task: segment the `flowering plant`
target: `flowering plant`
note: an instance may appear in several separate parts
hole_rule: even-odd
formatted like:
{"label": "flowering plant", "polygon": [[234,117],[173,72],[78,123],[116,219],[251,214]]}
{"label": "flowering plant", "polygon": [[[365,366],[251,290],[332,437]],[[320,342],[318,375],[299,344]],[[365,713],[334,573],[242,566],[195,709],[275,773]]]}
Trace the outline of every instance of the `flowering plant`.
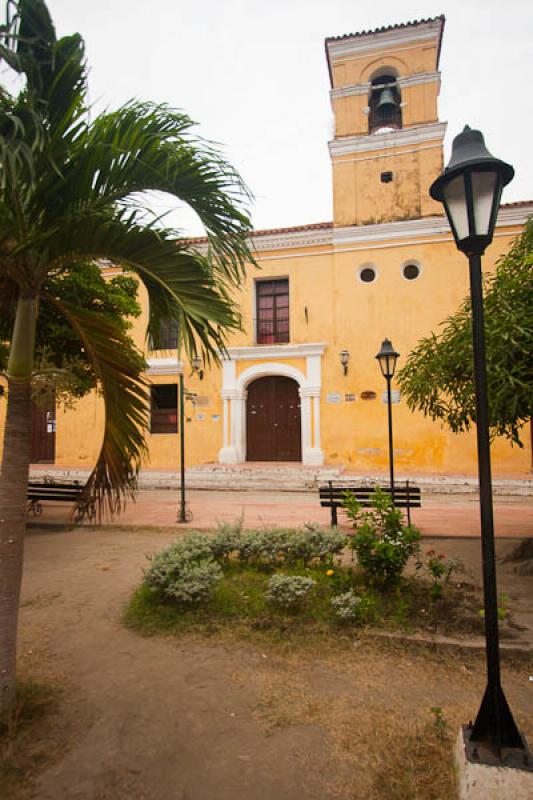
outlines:
{"label": "flowering plant", "polygon": [[433,549],[426,551],[426,558],[425,562],[418,561],[417,568],[424,567],[432,580],[431,593],[434,598],[440,598],[444,590],[444,586],[449,583],[452,573],[460,568],[461,564],[459,559],[447,559],[444,553],[438,553]]}
{"label": "flowering plant", "polygon": [[420,531],[412,525],[403,525],[401,512],[393,506],[391,497],[378,488],[373,493],[371,510],[365,510],[350,493],[346,492],[343,504],[347,514],[352,519],[355,533],[349,545],[356,553],[358,562],[366,576],[371,580],[383,584],[391,584],[398,581],[410,557],[418,553],[419,549]]}

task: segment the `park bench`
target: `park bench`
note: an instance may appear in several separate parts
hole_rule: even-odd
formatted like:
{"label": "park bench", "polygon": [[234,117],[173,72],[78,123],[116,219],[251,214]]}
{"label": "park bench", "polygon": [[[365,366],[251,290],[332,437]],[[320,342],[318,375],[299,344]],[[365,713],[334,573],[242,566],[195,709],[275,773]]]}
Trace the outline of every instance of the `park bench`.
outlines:
{"label": "park bench", "polygon": [[28,505],[26,511],[34,516],[40,516],[43,511],[43,502],[61,502],[74,504],[74,520],[79,523],[86,515],[89,520],[95,519],[96,513],[94,498],[86,495],[84,486],[77,481],[67,482],[58,482],[46,477],[43,481],[29,481],[27,495]]}
{"label": "park bench", "polygon": [[[319,487],[320,505],[331,509],[331,527],[338,526],[338,509],[342,509],[345,493],[350,492],[363,507],[370,507],[372,503],[372,497],[377,486],[356,486],[344,484],[335,484],[331,480],[327,484]],[[421,508],[421,488],[413,485],[407,480],[404,485],[395,482],[394,491],[394,501],[397,508],[407,509],[407,524],[411,524],[410,508]],[[379,488],[386,493],[391,494],[390,486],[380,486]]]}

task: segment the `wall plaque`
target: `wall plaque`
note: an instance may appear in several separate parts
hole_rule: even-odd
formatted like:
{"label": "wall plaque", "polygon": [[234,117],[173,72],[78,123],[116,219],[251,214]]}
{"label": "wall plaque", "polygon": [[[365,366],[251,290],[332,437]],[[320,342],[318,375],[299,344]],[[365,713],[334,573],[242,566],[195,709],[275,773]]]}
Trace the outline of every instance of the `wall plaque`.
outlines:
{"label": "wall plaque", "polygon": [[340,393],[336,392],[331,392],[326,394],[326,402],[330,404],[339,404],[342,402],[342,398]]}
{"label": "wall plaque", "polygon": [[[398,391],[393,390],[391,393],[391,404],[396,404],[400,402],[400,392]],[[388,400],[388,392],[386,391],[382,393],[382,402],[387,404]]]}
{"label": "wall plaque", "polygon": [[346,402],[355,402],[356,400],[356,395],[353,393],[346,393],[344,396],[345,403]]}
{"label": "wall plaque", "polygon": [[361,394],[361,399],[364,400],[372,400],[376,399],[376,392],[372,391],[363,391]]}

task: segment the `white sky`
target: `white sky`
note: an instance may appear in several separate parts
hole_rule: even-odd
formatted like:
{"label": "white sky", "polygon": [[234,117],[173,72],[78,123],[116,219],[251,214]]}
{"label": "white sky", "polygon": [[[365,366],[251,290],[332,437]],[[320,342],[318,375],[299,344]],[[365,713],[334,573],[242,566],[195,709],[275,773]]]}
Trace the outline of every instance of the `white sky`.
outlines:
{"label": "white sky", "polygon": [[[151,0],[47,0],[59,35],[79,31],[86,40],[91,99],[98,109],[114,107],[134,97],[168,103],[183,110],[200,123],[199,133],[224,145],[224,153],[242,175],[255,197],[252,216],[256,228],[283,227],[332,219],[330,162],[327,144],[332,134],[332,114],[329,98],[329,81],[324,49],[324,38],[445,14],[446,19],[440,65],[442,80],[439,108],[440,119],[449,122],[444,155],[447,162],[452,138],[467,123],[483,131],[489,151],[514,165],[517,176],[504,193],[504,202],[533,198],[532,118],[533,4],[530,0],[407,0],[401,3],[383,0],[377,4],[351,0]],[[168,221],[191,234],[202,231],[191,216],[176,210]]]}

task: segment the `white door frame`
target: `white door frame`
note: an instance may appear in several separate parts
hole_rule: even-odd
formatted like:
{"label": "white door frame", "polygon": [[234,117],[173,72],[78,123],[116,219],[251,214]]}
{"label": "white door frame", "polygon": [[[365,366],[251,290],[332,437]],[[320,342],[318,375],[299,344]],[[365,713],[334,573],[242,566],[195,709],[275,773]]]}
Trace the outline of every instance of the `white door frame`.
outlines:
{"label": "white door frame", "polygon": [[[224,406],[223,446],[219,452],[219,462],[229,464],[242,463],[246,461],[246,407],[247,387],[253,381],[261,377],[274,376],[288,377],[298,382],[301,401],[301,440],[302,462],[307,465],[323,465],[324,456],[320,443],[321,358],[326,346],[325,344],[307,344],[305,345],[285,345],[239,348],[231,348],[223,362],[223,382],[221,394]],[[284,357],[306,357],[307,376],[298,369],[281,361],[266,361],[249,367],[237,376],[237,360],[256,360],[260,358],[272,358],[273,356]]]}

